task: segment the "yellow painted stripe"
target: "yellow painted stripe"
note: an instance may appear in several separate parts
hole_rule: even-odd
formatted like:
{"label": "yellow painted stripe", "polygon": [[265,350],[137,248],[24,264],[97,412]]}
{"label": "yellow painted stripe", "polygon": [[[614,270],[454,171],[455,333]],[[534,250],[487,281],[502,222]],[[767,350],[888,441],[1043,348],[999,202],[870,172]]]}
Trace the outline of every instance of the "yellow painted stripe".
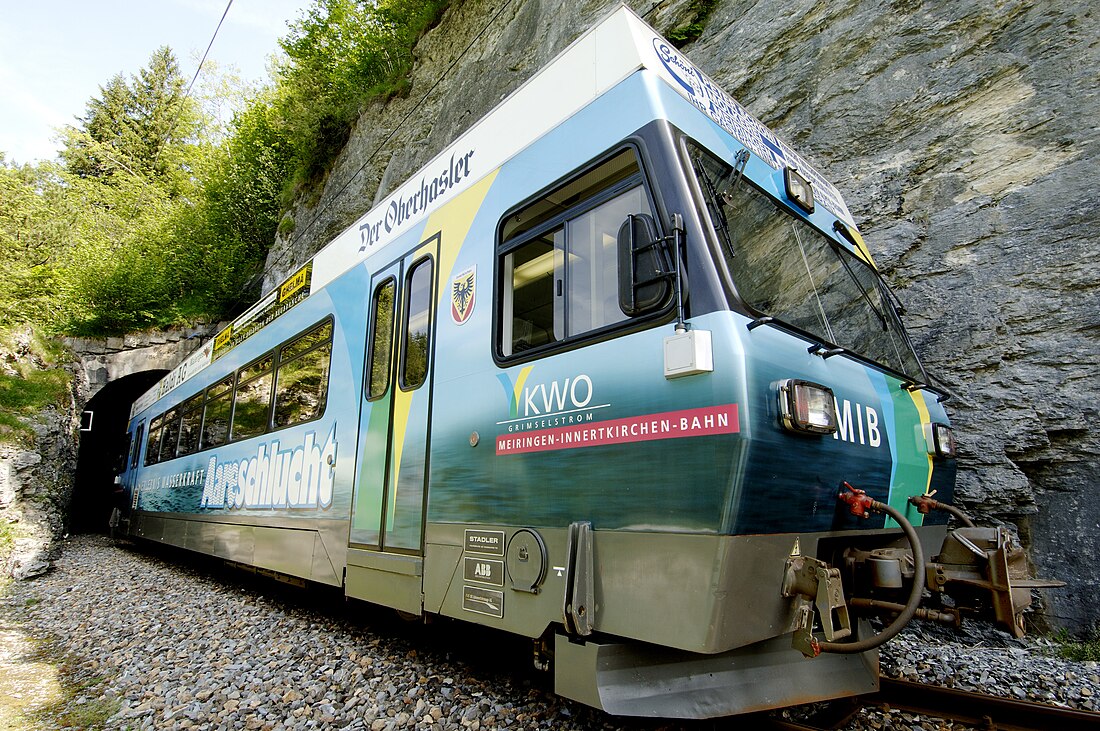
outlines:
{"label": "yellow painted stripe", "polygon": [[846,226],[856,244],[856,251],[857,255],[874,268],[877,268],[870,253],[869,248],[859,231],[853,226]]}
{"label": "yellow painted stripe", "polygon": [[[425,224],[424,235],[429,238],[439,232],[441,248],[436,275],[437,292],[442,291],[444,295],[449,294],[448,288],[439,285],[448,280],[471,226],[499,170],[494,171],[430,215]],[[392,477],[389,507],[389,523],[394,519],[402,457],[406,440],[409,419],[413,398],[420,390],[407,392],[396,387],[393,415],[393,448]],[[417,249],[416,256],[433,252],[434,241]],[[436,309],[435,317],[439,317],[440,304]]]}
{"label": "yellow painted stripe", "polygon": [[[909,394],[913,401],[917,409],[921,422],[921,438],[924,439],[928,428],[931,423],[931,418],[926,404],[924,398],[923,392],[919,391],[909,391]],[[929,492],[933,469],[933,456],[927,453],[927,448],[924,449],[927,460],[927,474],[925,482],[925,495]]]}
{"label": "yellow painted stripe", "polygon": [[395,384],[393,419],[393,459],[391,472],[392,476],[388,514],[387,527],[392,526],[396,510],[397,493],[402,456],[406,438],[409,418],[413,396],[418,391],[404,391]]}
{"label": "yellow painted stripe", "polygon": [[[431,215],[426,224],[425,233],[430,235],[436,231],[442,231],[439,283],[448,282],[470,228],[485,199],[499,171],[498,168]],[[443,297],[449,304],[449,288],[441,287]]]}
{"label": "yellow painted stripe", "polygon": [[[517,378],[517,380],[514,386],[514,402],[518,408],[520,403],[519,396],[522,391],[524,385],[534,366],[527,366],[522,368]],[[518,416],[518,411],[516,415]]]}

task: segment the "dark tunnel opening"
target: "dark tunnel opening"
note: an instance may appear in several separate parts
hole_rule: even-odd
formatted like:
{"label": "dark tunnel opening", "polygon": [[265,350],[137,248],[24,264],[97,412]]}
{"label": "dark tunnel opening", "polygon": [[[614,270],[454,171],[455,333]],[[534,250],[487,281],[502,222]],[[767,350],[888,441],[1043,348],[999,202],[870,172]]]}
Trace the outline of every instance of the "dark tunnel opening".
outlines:
{"label": "dark tunnel opening", "polygon": [[69,532],[74,533],[107,532],[111,511],[117,502],[114,479],[128,446],[126,430],[132,403],[166,374],[167,370],[148,370],[126,376],[105,385],[85,406],[79,442],[77,466],[69,514]]}

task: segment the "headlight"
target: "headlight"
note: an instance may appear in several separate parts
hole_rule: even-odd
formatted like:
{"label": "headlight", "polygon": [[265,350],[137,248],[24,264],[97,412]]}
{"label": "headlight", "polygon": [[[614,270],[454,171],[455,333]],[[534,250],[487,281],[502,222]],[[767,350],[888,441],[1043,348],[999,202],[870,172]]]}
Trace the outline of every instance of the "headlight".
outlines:
{"label": "headlight", "polygon": [[925,432],[928,453],[933,456],[948,458],[954,458],[956,454],[956,441],[950,426],[938,423],[933,423],[925,426]]}
{"label": "headlight", "polygon": [[794,379],[790,379],[780,383],[778,389],[779,408],[782,425],[789,430],[800,433],[819,434],[831,434],[836,432],[837,426],[834,395],[830,388],[815,383]]}
{"label": "headlight", "polygon": [[793,168],[787,167],[784,171],[784,179],[787,196],[802,209],[808,213],[814,213],[814,195],[811,181],[805,177]]}

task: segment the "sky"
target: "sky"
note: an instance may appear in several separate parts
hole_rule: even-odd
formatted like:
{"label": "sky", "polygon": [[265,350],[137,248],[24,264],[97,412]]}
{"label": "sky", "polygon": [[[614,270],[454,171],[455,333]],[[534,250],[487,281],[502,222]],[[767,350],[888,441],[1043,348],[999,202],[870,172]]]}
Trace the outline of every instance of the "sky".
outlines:
{"label": "sky", "polygon": [[[173,48],[185,79],[190,80],[230,0],[0,0],[0,150],[8,162],[26,163],[57,157],[56,130],[84,115],[89,98],[99,95],[100,87],[120,72],[128,79],[146,65],[153,51],[165,44]],[[266,79],[268,59],[276,52],[278,39],[288,33],[288,21],[299,19],[311,0],[233,0],[208,57],[222,67],[235,66],[243,79],[258,82]]]}

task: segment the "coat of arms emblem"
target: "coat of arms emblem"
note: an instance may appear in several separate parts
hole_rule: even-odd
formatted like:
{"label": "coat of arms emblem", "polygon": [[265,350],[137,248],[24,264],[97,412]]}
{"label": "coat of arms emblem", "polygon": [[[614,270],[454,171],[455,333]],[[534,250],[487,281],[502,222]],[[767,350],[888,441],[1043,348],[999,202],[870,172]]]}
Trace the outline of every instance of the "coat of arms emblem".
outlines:
{"label": "coat of arms emblem", "polygon": [[474,308],[476,297],[476,265],[465,270],[454,277],[451,284],[451,313],[453,321],[459,325],[464,324],[469,318]]}

